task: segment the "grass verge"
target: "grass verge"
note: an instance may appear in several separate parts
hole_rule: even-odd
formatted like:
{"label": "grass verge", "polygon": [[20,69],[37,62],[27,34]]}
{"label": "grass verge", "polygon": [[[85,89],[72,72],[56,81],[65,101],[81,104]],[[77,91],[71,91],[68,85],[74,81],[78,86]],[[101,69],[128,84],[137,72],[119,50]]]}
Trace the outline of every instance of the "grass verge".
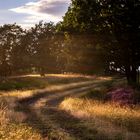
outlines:
{"label": "grass verge", "polygon": [[[94,122],[97,126],[97,129],[101,128],[101,132],[102,130],[105,134],[108,130],[107,135],[110,135],[111,138],[116,139],[114,138],[120,136],[120,139],[127,139],[127,140],[132,138],[136,140],[140,138],[139,133],[140,135],[140,107],[138,106],[134,106],[133,108],[127,107],[122,107],[115,105],[117,104],[109,103],[105,103],[95,100],[91,99],[75,98],[67,98],[60,104],[60,108],[68,112],[76,117],[84,119],[90,120],[90,123]],[[100,124],[97,123],[100,122]],[[112,130],[109,129],[113,128],[112,129]]]}

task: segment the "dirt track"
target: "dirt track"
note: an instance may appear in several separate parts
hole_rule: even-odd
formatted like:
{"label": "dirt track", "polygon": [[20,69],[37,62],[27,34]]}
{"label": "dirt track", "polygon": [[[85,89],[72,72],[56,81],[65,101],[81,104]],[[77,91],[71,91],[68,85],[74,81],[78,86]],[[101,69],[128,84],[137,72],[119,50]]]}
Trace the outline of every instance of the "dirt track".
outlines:
{"label": "dirt track", "polygon": [[[24,122],[33,127],[39,131],[44,139],[53,139],[52,136],[55,139],[66,139],[67,136],[72,138],[73,139],[80,139],[80,140],[84,139],[84,140],[88,139],[92,139],[91,137],[87,137],[84,133],[84,132],[88,132],[92,137],[95,133],[95,135],[94,139],[100,139],[100,140],[105,138],[104,136],[99,138],[96,135],[96,130],[87,128],[86,127],[82,121],[61,110],[58,107],[62,100],[63,101],[65,98],[70,97],[79,97],[85,94],[92,89],[98,88],[98,82],[102,82],[99,80],[95,80],[94,82],[92,81],[88,81],[72,83],[65,85],[53,86],[49,89],[40,90],[36,92],[33,96],[21,99],[17,101],[17,104],[16,109],[20,111],[24,112],[27,117],[26,121]],[[60,138],[54,135],[54,136],[51,135],[51,138],[49,138],[49,135],[53,130],[56,134],[58,130],[62,132],[63,134],[59,136]],[[106,81],[101,81],[104,82]]]}
{"label": "dirt track", "polygon": [[[99,89],[104,87],[106,82],[110,81],[109,79],[99,78],[93,77],[95,78],[90,78],[86,80],[77,81],[76,82],[74,78],[74,81],[70,80],[69,83],[65,84],[51,85],[47,88],[34,90],[34,94],[30,96],[22,98],[20,98],[16,101],[16,105],[15,110],[19,112],[22,112],[26,117],[26,118],[23,123],[25,123],[30,126],[34,129],[41,134],[43,140],[107,140],[111,139],[112,140],[112,136],[115,137],[117,133],[118,134],[122,133],[128,135],[129,140],[133,140],[133,135],[134,137],[135,133],[130,133],[127,130],[115,125],[108,121],[97,118],[94,118],[94,120],[86,119],[87,120],[71,115],[70,113],[60,109],[59,106],[64,99],[70,97],[80,97],[86,94],[90,91],[94,89],[94,90]],[[52,80],[52,77],[50,77],[50,80]],[[135,137],[136,139],[137,137],[137,133]],[[129,137],[129,133],[130,135],[132,137]],[[54,76],[53,79],[54,81]],[[139,140],[139,135],[138,138]]]}

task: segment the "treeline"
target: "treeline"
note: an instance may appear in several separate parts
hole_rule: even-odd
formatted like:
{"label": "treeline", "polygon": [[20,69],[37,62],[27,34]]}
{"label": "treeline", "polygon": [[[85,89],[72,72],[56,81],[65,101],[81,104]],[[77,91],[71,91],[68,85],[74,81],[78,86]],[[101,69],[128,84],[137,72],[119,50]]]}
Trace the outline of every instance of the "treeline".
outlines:
{"label": "treeline", "polygon": [[37,71],[44,71],[45,64],[49,62],[47,59],[49,59],[51,43],[53,41],[54,33],[53,25],[51,24],[45,24],[39,23],[39,24],[29,30],[24,30],[19,26],[15,24],[9,25],[11,24],[1,26],[0,29],[0,72],[1,76],[5,76],[15,74],[30,72]]}
{"label": "treeline", "polygon": [[43,75],[46,73],[61,73],[66,72],[83,73],[92,74],[95,70],[96,65],[93,64],[93,57],[95,57],[92,44],[91,46],[91,40],[92,36],[84,35],[83,36],[78,34],[74,36],[60,30],[59,31],[60,24],[55,25],[52,23],[46,23],[40,22],[40,23],[35,25],[35,26],[28,30],[24,30],[19,26],[15,24],[10,24],[4,25],[0,27],[0,76],[6,76],[18,74],[30,73],[34,72]]}
{"label": "treeline", "polygon": [[99,73],[118,73],[125,74],[129,83],[131,84],[135,84],[139,82],[139,77],[138,73],[140,64],[140,8],[140,2],[135,0],[72,0],[67,12],[63,18],[63,21],[56,24],[51,23],[45,23],[41,22],[28,30],[24,30],[19,26],[15,24],[11,25],[4,25],[0,27],[0,74],[3,75],[20,74],[26,73],[37,72],[43,75],[46,73],[60,73],[65,72],[84,73],[88,74]]}

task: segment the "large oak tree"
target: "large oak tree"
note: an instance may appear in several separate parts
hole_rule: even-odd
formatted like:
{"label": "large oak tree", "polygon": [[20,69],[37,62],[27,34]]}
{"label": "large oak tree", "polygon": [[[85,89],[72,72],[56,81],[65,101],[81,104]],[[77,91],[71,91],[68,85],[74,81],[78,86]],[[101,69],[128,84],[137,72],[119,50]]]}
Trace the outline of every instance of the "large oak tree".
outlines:
{"label": "large oak tree", "polygon": [[67,12],[64,17],[64,21],[62,23],[62,30],[73,33],[87,33],[94,34],[98,35],[99,39],[99,43],[102,47],[101,51],[104,57],[104,62],[110,70],[110,66],[112,69],[119,70],[123,70],[125,73],[129,84],[135,84],[137,83],[139,78],[137,76],[140,63],[139,59],[140,55],[140,45],[139,47],[140,41],[140,6],[140,2],[135,0],[72,0],[72,2]]}

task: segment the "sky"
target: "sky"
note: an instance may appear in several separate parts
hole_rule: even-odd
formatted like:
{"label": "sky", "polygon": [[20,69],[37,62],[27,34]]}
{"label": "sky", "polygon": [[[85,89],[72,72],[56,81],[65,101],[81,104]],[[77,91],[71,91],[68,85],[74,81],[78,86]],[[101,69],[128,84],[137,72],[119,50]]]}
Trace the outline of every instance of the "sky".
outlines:
{"label": "sky", "polygon": [[0,25],[16,23],[20,25],[24,28],[29,28],[33,26],[40,21],[48,22],[52,21],[52,22],[56,23],[62,20],[62,16],[64,16],[66,11],[67,11],[68,7],[70,4],[70,0],[0,0]]}

